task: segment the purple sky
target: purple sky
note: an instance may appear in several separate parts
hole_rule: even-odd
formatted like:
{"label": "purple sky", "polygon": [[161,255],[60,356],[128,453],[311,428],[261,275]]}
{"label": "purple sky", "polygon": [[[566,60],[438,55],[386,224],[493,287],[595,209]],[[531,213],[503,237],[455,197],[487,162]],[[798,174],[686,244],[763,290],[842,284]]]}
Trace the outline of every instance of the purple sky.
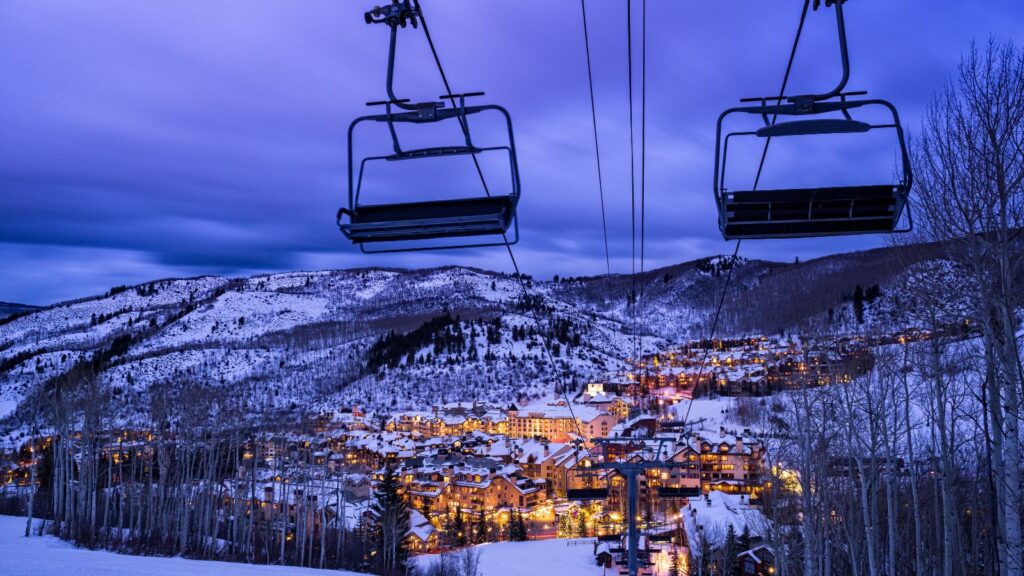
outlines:
{"label": "purple sky", "polygon": [[[364,102],[382,98],[388,29],[364,24],[361,15],[375,0],[97,1],[3,0],[0,9],[0,233],[0,300],[42,304],[104,291],[112,286],[162,277],[380,265],[416,267],[455,263],[509,271],[508,255],[502,248],[375,256],[361,255],[335,229],[333,218],[345,195],[345,132],[352,118],[365,112]],[[522,173],[521,242],[514,250],[524,272],[540,277],[603,273],[604,256],[578,0],[422,0],[442,59],[456,91],[485,90],[484,102],[502,103],[513,115]],[[799,0],[745,1],[648,0],[647,268],[732,250],[718,235],[710,188],[715,118],[739,98],[777,92],[801,4]],[[913,133],[934,90],[949,77],[971,40],[1008,39],[1024,45],[1024,4],[1018,0],[856,0],[846,5],[853,71],[849,87],[893,100]],[[629,166],[624,0],[589,0],[588,4],[613,271],[630,270]],[[856,180],[873,169],[883,183],[891,179],[892,140],[854,149],[839,166],[830,155],[781,146],[769,154],[764,185],[810,180],[824,172]],[[810,14],[789,92],[829,89],[838,75],[832,10]],[[397,92],[417,100],[436,98],[443,90],[421,32],[408,30],[400,35]],[[746,242],[742,254],[781,261],[880,245],[877,236],[844,239]],[[473,181],[458,173],[452,182]]]}

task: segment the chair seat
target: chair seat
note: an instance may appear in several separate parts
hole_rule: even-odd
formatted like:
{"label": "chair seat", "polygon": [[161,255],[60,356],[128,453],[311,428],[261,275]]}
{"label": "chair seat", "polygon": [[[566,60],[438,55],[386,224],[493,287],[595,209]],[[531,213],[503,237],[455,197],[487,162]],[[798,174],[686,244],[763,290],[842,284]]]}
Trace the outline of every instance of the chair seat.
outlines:
{"label": "chair seat", "polygon": [[700,490],[696,487],[658,487],[658,496],[661,498],[691,498],[700,496]]}
{"label": "chair seat", "polygon": [[858,133],[869,132],[871,125],[860,121],[835,118],[827,118],[823,119],[811,119],[780,122],[760,128],[755,133],[760,137],[774,137],[829,134]]}
{"label": "chair seat", "polygon": [[350,222],[339,227],[355,243],[419,240],[504,233],[509,227],[515,214],[515,201],[510,195],[449,200],[369,205],[359,206],[351,213]]}
{"label": "chair seat", "polygon": [[891,232],[895,229],[903,206],[905,194],[901,187],[890,185],[840,187],[730,192],[725,195],[722,223],[724,235],[728,238],[779,238]]}
{"label": "chair seat", "polygon": [[608,498],[608,490],[605,488],[586,488],[582,489],[567,489],[567,498],[571,500],[602,500]]}

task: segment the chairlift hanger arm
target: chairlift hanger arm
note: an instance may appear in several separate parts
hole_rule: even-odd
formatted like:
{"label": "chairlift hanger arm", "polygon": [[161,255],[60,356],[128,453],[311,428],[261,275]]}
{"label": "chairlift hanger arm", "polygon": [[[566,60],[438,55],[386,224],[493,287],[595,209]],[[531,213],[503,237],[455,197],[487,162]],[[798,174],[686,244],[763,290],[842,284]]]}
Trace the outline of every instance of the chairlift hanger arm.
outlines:
{"label": "chairlift hanger arm", "polygon": [[410,0],[392,0],[391,5],[378,6],[366,12],[364,18],[367,24],[387,24],[390,29],[390,34],[386,89],[390,102],[402,109],[409,110],[415,110],[415,106],[408,104],[409,99],[400,99],[395,95],[393,87],[394,71],[398,29],[411,24],[413,28],[418,28],[418,9],[411,4]]}
{"label": "chairlift hanger arm", "polygon": [[[825,93],[796,95],[787,97],[786,96],[746,99],[741,101],[775,100],[780,101],[785,100],[801,108],[813,108],[814,103],[842,96],[850,76],[850,68],[845,20],[842,6],[846,0],[825,0],[825,7],[834,7],[836,13],[837,31],[842,69],[842,75],[837,85],[831,90]],[[821,4],[821,0],[813,0],[813,9],[817,10]],[[811,0],[805,0],[803,12],[805,15]],[[856,95],[856,93],[848,93],[845,95]],[[803,21],[801,18],[801,30]],[[798,40],[800,32],[798,29]]]}
{"label": "chairlift hanger arm", "polygon": [[[798,104],[809,101],[814,102],[833,98],[841,94],[845,88],[850,76],[850,68],[847,43],[847,38],[843,8],[844,0],[825,0],[826,7],[835,6],[840,54],[842,65],[842,76],[837,86],[827,93],[791,97],[788,101]],[[814,0],[813,8],[817,11],[822,0]]]}

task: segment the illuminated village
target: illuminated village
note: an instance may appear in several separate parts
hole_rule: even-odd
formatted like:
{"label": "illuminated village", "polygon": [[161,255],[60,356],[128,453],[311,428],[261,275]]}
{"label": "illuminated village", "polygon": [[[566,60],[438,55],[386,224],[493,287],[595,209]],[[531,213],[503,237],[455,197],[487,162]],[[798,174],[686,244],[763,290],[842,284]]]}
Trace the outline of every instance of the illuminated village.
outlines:
{"label": "illuminated village", "polygon": [[[686,418],[691,399],[717,399],[726,407],[733,397],[764,396],[801,387],[848,381],[871,367],[871,356],[862,342],[846,340],[812,344],[778,338],[755,338],[693,342],[634,362],[634,372],[610,374],[572,393],[524,405],[493,406],[475,402],[456,402],[387,415],[367,414],[356,408],[321,419],[310,433],[265,434],[243,443],[234,481],[225,486],[222,497],[272,530],[285,533],[287,542],[309,540],[326,527],[357,531],[370,524],[374,492],[388,469],[396,476],[410,511],[409,550],[418,553],[436,552],[488,541],[596,537],[594,559],[607,565],[624,564],[623,522],[628,502],[623,476],[597,467],[600,460],[627,461],[652,456],[671,463],[671,467],[647,471],[639,477],[638,524],[643,530],[643,573],[652,574],[672,562],[687,563],[693,554],[716,554],[726,535],[700,533],[711,520],[733,513],[745,527],[744,552],[756,559],[749,574],[769,573],[771,553],[759,545],[758,534],[767,524],[758,511],[763,487],[771,480],[765,469],[766,446],[751,430],[731,428],[705,418]],[[124,432],[102,449],[116,474],[133,477],[152,466],[154,446],[150,432]],[[4,472],[4,491],[17,491],[31,483],[31,454],[25,449],[19,462]],[[595,440],[606,438],[622,440],[602,449]]]}

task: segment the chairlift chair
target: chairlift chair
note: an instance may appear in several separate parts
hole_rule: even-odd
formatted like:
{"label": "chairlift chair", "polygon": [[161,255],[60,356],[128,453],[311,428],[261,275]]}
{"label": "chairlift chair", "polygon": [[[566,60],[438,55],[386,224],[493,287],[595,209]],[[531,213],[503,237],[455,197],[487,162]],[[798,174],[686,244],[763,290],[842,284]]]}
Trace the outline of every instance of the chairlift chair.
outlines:
{"label": "chairlift chair", "polygon": [[[348,205],[337,212],[337,224],[342,233],[366,253],[396,252],[513,244],[518,241],[517,207],[520,194],[519,171],[510,115],[506,109],[497,105],[466,105],[467,98],[482,96],[482,92],[443,95],[439,98],[448,102],[413,102],[395,97],[393,87],[394,65],[398,27],[417,26],[418,10],[407,0],[392,0],[392,4],[375,8],[365,14],[367,23],[384,23],[391,28],[387,77],[387,100],[367,103],[371,106],[384,106],[384,113],[361,116],[350,124],[348,132]],[[383,203],[373,201],[374,194],[364,189],[364,175],[368,162],[394,162],[424,160],[469,155],[476,163],[476,155],[497,151],[508,156],[511,185],[509,194],[494,194],[484,185],[484,195]],[[452,145],[410,149],[402,148],[398,135],[397,126],[441,123],[446,121],[458,121],[463,137],[462,141]],[[392,152],[362,158],[356,167],[353,142],[356,127],[364,123],[386,124],[392,143]],[[496,146],[478,146],[471,137],[469,118],[487,112],[501,114],[507,134],[505,144]],[[467,242],[461,241],[424,245],[422,241],[475,237],[501,234],[501,241]]]}
{"label": "chairlift chair", "polygon": [[700,489],[697,487],[672,487],[660,486],[657,490],[658,498],[667,499],[680,499],[695,498],[700,496]]}
{"label": "chairlift chair", "polygon": [[[602,487],[587,486],[582,488],[567,488],[567,500],[586,502],[601,501],[606,499],[610,496],[609,477],[605,474],[604,482],[606,485]],[[585,483],[589,485],[594,483],[593,480],[601,481],[602,472],[597,469],[586,467],[577,471],[578,478],[587,479]],[[578,459],[579,444],[577,444],[577,461]]]}
{"label": "chairlift chair", "polygon": [[[909,231],[913,226],[908,197],[912,184],[912,173],[904,134],[896,108],[890,102],[880,99],[856,99],[867,92],[844,92],[850,74],[842,1],[826,0],[826,6],[835,5],[843,75],[838,85],[828,93],[742,99],[743,103],[760,102],[756,104],[730,108],[719,116],[717,126],[714,181],[714,192],[719,214],[719,227],[725,239],[812,237]],[[730,140],[735,137],[785,138],[815,135],[862,134],[877,129],[895,130],[900,150],[900,173],[895,183],[857,186],[843,186],[731,191],[725,185],[726,165]],[[726,117],[743,114],[760,116],[763,124],[755,130],[726,132],[722,128]],[[886,111],[892,122],[870,123],[854,119],[850,111],[872,107]],[[908,227],[898,228],[905,206],[908,214]],[[815,0],[813,8],[818,9],[820,0]],[[841,117],[823,115],[839,113]]]}

